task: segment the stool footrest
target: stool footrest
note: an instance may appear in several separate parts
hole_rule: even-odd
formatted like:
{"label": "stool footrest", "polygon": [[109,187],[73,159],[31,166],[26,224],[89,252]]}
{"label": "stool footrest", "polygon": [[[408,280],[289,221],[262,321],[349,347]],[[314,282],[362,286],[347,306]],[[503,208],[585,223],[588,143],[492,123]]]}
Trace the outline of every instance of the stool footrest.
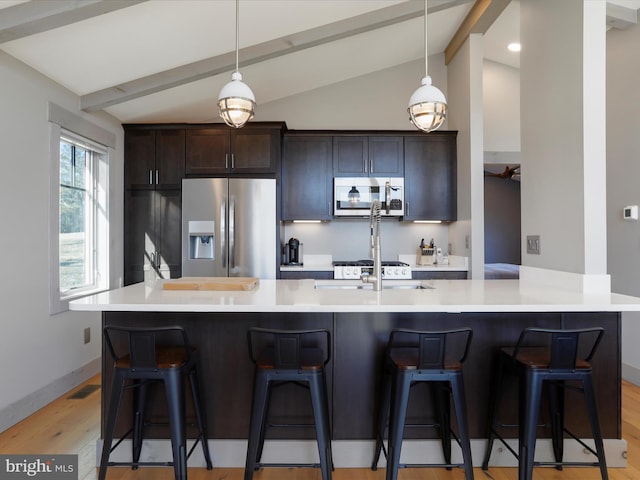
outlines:
{"label": "stool footrest", "polygon": [[316,468],[320,468],[320,463],[256,463],[256,469],[263,468],[284,468],[295,467]]}
{"label": "stool footrest", "polygon": [[439,463],[419,464],[412,464],[406,463],[408,464],[399,464],[398,467],[401,468],[458,468],[464,468],[464,464],[449,464],[445,463],[437,464]]}

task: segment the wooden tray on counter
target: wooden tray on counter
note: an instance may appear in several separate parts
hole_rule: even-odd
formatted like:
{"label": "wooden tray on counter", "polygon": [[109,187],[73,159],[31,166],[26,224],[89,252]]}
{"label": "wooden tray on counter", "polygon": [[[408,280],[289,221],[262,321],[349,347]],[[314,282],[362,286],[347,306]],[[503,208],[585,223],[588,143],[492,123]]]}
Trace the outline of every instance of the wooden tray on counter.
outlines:
{"label": "wooden tray on counter", "polygon": [[190,290],[231,291],[247,291],[255,289],[259,283],[259,279],[252,277],[183,277],[183,278],[165,281],[162,288],[165,290]]}

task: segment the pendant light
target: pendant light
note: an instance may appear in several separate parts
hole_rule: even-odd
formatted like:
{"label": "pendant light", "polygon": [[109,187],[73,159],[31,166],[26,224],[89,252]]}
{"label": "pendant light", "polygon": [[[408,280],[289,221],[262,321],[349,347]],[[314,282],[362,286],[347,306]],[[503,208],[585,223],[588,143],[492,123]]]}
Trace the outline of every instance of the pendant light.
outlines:
{"label": "pendant light", "polygon": [[427,45],[428,41],[427,28],[427,0],[425,0],[424,27],[425,55],[425,77],[422,78],[421,85],[410,97],[408,110],[411,122],[419,129],[423,131],[428,132],[435,130],[441,126],[446,117],[447,108],[446,99],[443,93],[437,87],[433,86],[431,78],[428,74],[428,52]]}
{"label": "pendant light", "polygon": [[236,66],[235,70],[232,74],[232,80],[223,87],[218,97],[219,114],[226,124],[235,128],[241,128],[253,117],[256,104],[254,95],[250,88],[242,81],[242,76],[238,69],[239,29],[239,0],[236,0]]}

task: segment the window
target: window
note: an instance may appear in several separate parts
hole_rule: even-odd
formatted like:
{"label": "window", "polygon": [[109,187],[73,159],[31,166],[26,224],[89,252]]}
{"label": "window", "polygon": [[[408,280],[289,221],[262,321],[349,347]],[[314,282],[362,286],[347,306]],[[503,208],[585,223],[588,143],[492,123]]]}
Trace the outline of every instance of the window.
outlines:
{"label": "window", "polygon": [[107,148],[61,128],[55,129],[57,133],[58,151],[54,161],[57,183],[53,185],[51,197],[57,208],[53,208],[51,227],[56,241],[52,241],[52,282],[56,287],[52,288],[51,311],[55,313],[66,310],[70,299],[108,288],[108,250],[107,178],[108,154]]}

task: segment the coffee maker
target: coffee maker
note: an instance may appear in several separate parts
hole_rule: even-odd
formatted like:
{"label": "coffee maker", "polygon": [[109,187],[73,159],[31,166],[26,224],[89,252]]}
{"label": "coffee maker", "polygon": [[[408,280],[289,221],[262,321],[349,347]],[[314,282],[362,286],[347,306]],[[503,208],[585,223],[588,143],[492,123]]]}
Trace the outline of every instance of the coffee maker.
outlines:
{"label": "coffee maker", "polygon": [[285,245],[283,251],[283,263],[286,265],[302,265],[302,248],[303,244],[296,238],[292,237]]}

